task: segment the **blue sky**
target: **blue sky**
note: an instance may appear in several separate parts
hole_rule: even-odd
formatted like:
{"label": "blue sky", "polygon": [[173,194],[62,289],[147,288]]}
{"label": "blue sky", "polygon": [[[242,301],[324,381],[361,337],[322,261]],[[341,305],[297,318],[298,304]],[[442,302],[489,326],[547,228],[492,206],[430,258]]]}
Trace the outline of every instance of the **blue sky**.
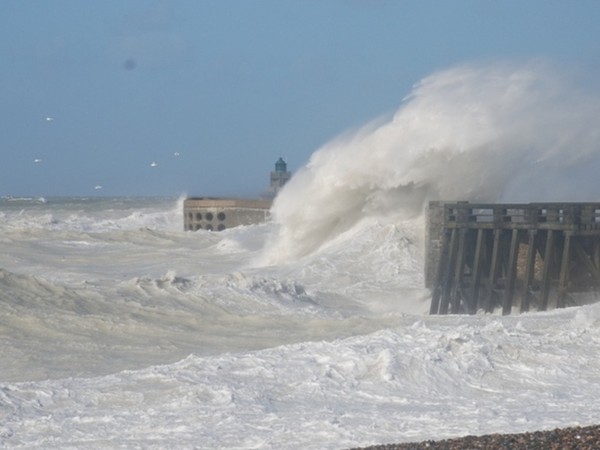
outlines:
{"label": "blue sky", "polygon": [[1,0],[0,5],[0,155],[0,195],[29,196],[79,195],[215,195],[253,197],[266,190],[275,161],[282,155],[292,171],[304,165],[315,150],[338,135],[397,109],[414,84],[435,71],[466,62],[485,60],[547,58],[564,67],[587,72],[592,81],[600,71],[600,1],[527,1],[255,0],[173,0]]}

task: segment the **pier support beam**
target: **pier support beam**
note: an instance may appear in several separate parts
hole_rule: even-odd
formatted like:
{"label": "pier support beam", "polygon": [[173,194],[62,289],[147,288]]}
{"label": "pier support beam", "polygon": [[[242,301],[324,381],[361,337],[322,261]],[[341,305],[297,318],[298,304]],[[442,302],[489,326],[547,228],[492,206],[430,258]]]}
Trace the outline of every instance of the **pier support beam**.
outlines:
{"label": "pier support beam", "polygon": [[457,247],[457,229],[453,228],[451,233],[448,251],[448,257],[446,266],[443,277],[443,281],[441,291],[441,296],[439,312],[441,314],[447,314],[449,309],[452,275],[455,270]]}
{"label": "pier support beam", "polygon": [[481,276],[481,265],[484,230],[478,228],[477,233],[475,249],[473,261],[472,282],[471,294],[469,299],[468,312],[470,314],[474,314],[477,312],[479,291]]}
{"label": "pier support beam", "polygon": [[525,272],[520,311],[523,312],[527,312],[530,306],[531,288],[534,275],[534,267],[536,255],[536,238],[537,230],[528,230],[528,242],[525,266]]}
{"label": "pier support beam", "polygon": [[494,231],[490,270],[489,274],[487,290],[484,305],[485,312],[492,312],[493,308],[493,303],[494,291],[496,287],[500,255],[500,242],[502,231],[501,229],[495,229]]}
{"label": "pier support beam", "polygon": [[427,254],[427,285],[433,288],[430,314],[466,313],[473,314],[482,309],[488,313],[501,310],[503,314],[510,314],[518,305],[522,313],[531,309],[546,310],[551,306],[563,307],[584,298],[574,293],[600,292],[600,203],[580,204],[569,203],[505,204],[480,204],[431,202],[428,222],[429,250]]}
{"label": "pier support beam", "polygon": [[503,315],[507,315],[511,313],[514,290],[516,273],[517,258],[518,254],[519,233],[519,229],[513,229],[512,232],[506,278],[507,278],[506,283],[503,302]]}
{"label": "pier support beam", "polygon": [[462,290],[462,284],[465,261],[465,254],[466,236],[467,230],[463,228],[458,231],[459,236],[458,240],[457,259],[455,269],[454,282],[451,291],[450,302],[450,306],[452,314],[456,314],[460,312],[460,303],[464,298]]}
{"label": "pier support beam", "polygon": [[569,280],[569,273],[570,251],[571,233],[567,232],[564,239],[562,257],[559,281],[557,301],[557,307],[562,308],[565,306],[565,299],[567,295],[567,288]]}
{"label": "pier support beam", "polygon": [[545,311],[547,310],[549,297],[550,283],[550,272],[553,264],[554,236],[554,230],[549,229],[547,233],[544,255],[543,256],[544,260],[541,285],[541,299],[540,310]]}

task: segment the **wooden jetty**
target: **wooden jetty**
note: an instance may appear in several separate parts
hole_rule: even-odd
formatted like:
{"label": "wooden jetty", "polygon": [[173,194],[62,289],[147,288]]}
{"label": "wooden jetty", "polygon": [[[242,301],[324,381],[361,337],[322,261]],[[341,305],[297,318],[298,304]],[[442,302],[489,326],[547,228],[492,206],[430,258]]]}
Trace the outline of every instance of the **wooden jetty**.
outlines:
{"label": "wooden jetty", "polygon": [[504,316],[517,309],[523,312],[533,309],[539,310],[576,305],[596,301],[600,292],[600,203],[559,203],[489,204],[430,202],[428,210],[425,282],[432,291],[430,314],[473,314],[479,311],[490,312],[501,309]]}

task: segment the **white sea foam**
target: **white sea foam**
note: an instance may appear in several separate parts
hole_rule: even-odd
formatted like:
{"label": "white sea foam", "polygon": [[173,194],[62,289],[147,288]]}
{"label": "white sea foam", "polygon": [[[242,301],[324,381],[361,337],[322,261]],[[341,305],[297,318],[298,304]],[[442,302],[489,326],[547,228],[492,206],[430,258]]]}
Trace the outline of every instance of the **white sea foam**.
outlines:
{"label": "white sea foam", "polygon": [[[55,231],[71,231],[102,232],[109,230],[133,230],[141,228],[156,229],[180,230],[183,225],[183,217],[181,213],[184,197],[175,202],[171,199],[148,198],[49,198],[42,202],[35,200],[18,199],[0,200],[0,207],[3,219],[2,228],[8,230],[28,230],[43,229]],[[165,209],[168,204],[169,210]]]}
{"label": "white sea foam", "polygon": [[[0,439],[9,444],[42,448],[74,447],[101,448],[121,446],[203,448],[337,449],[381,443],[417,440],[506,431],[519,431],[596,422],[600,409],[596,400],[600,392],[596,378],[600,365],[593,356],[598,351],[599,329],[574,330],[568,325],[575,312],[569,310],[538,315],[534,318],[480,316],[467,318],[449,317],[438,320],[400,318],[394,327],[364,336],[345,339],[284,345],[254,352],[187,358],[177,363],[87,379],[69,378],[32,383],[3,384],[0,394],[3,418],[0,422]],[[599,309],[586,306],[587,313]]]}

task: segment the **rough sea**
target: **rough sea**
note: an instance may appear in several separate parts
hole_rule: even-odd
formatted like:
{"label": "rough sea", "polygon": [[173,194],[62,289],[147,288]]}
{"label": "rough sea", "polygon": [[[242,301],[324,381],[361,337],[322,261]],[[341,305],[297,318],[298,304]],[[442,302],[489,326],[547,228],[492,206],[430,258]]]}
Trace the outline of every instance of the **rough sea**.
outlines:
{"label": "rough sea", "polygon": [[[597,134],[572,133],[564,148],[546,146],[565,131],[547,126],[557,112],[538,91],[556,86],[535,68],[464,67],[425,78],[394,116],[319,148],[276,198],[271,222],[214,232],[183,232],[182,198],[24,198],[4,196],[0,201],[0,447],[35,449],[175,448],[204,449],[333,449],[479,434],[529,431],[600,423],[600,304],[507,316],[494,314],[428,316],[430,294],[423,286],[424,203],[429,198],[495,201],[589,200],[570,196],[597,180]],[[559,115],[572,126],[589,122],[587,103],[575,102]],[[552,173],[552,189],[534,176]],[[579,185],[564,174],[577,170]]]}

